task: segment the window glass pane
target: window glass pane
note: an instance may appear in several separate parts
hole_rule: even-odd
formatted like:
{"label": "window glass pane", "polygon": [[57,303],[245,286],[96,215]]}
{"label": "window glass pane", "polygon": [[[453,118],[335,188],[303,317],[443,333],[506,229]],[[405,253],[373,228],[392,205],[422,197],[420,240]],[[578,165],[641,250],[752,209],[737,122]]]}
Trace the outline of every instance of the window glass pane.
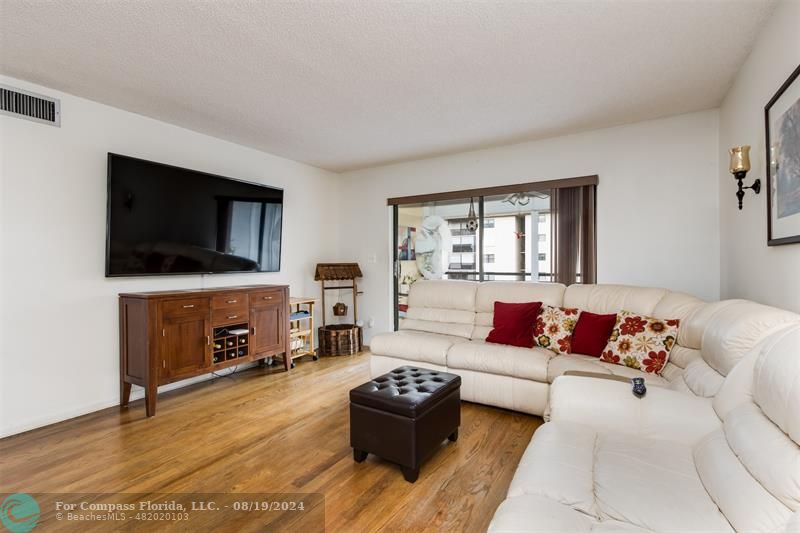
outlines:
{"label": "window glass pane", "polygon": [[[400,295],[404,293],[416,279],[478,279],[476,258],[479,251],[479,233],[468,228],[470,205],[470,198],[456,200],[416,204],[406,204],[398,207],[398,242],[397,259],[400,265]],[[479,198],[474,198],[475,216],[479,211]]]}
{"label": "window glass pane", "polygon": [[484,225],[484,280],[551,281],[550,266],[548,260],[550,241],[550,191],[531,191],[529,192],[487,197],[484,198],[484,216],[486,221],[492,220],[491,228],[488,223]]}

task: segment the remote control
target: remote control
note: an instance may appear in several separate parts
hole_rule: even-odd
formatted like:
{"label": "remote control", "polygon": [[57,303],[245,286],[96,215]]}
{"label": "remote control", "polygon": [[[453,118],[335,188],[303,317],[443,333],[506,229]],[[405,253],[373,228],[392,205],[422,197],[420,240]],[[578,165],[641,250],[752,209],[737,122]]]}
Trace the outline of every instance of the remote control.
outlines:
{"label": "remote control", "polygon": [[632,381],[632,391],[634,395],[638,398],[642,398],[646,393],[645,379],[638,377],[636,378],[632,378],[631,383]]}

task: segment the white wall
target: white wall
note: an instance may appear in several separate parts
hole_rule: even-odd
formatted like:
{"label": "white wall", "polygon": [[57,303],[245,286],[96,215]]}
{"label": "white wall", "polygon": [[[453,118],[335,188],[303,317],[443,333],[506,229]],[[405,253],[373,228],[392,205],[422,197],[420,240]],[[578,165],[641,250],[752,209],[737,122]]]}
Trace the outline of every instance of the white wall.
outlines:
{"label": "white wall", "polygon": [[391,278],[391,216],[385,200],[390,197],[598,174],[598,281],[662,287],[682,291],[710,300],[719,298],[718,118],[716,109],[564,137],[361,170],[344,174],[341,245],[343,259],[358,261],[364,270],[363,291],[359,310],[365,322],[374,317],[376,326],[366,331],[367,336],[392,329]]}
{"label": "white wall", "polygon": [[[58,128],[0,115],[0,202],[0,300],[2,304],[0,319],[0,435],[6,435],[118,404],[118,351],[117,294],[124,291],[157,290],[258,283],[289,283],[293,295],[319,295],[318,285],[312,280],[315,262],[337,260],[337,209],[332,209],[338,189],[338,178],[335,174],[69,95],[2,76],[0,82],[62,99],[62,128]],[[106,203],[106,156],[109,151],[285,188],[282,268],[280,273],[114,279],[104,278]]]}
{"label": "white wall", "polygon": [[[721,293],[724,298],[741,297],[800,312],[800,244],[767,247],[767,195],[766,184],[764,107],[769,100],[800,62],[800,1],[788,0],[780,3],[760,34],[754,49],[737,76],[721,107],[720,114],[719,171],[721,262]],[[762,179],[762,193],[758,196],[747,190],[742,211],[738,210],[735,194],[736,182],[728,172],[728,150],[731,146],[750,144],[752,169],[744,185],[749,185],[757,177]]]}

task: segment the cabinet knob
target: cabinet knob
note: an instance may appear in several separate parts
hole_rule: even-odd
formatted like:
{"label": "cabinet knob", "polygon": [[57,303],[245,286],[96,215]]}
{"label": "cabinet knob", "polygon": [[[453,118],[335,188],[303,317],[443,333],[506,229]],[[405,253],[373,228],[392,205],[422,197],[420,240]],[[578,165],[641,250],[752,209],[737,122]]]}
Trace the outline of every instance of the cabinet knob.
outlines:
{"label": "cabinet knob", "polygon": [[237,303],[237,300],[235,299],[233,300],[228,300],[226,303],[230,304]]}
{"label": "cabinet knob", "polygon": [[238,315],[231,315],[226,317],[228,318],[226,319],[234,319],[238,318]]}
{"label": "cabinet knob", "polygon": [[269,296],[264,296],[263,299],[266,300],[270,300],[274,298],[270,296]]}
{"label": "cabinet knob", "polygon": [[194,304],[191,304],[187,305],[183,305],[182,307],[185,309],[190,308],[194,308],[195,306]]}

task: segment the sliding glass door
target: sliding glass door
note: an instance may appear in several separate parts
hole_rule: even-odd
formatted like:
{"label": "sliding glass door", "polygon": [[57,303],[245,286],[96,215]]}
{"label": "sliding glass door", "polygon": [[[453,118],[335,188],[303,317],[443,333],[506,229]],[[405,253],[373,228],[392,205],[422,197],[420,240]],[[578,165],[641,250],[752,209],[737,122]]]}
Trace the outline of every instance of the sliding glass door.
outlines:
{"label": "sliding glass door", "polygon": [[466,191],[467,195],[460,197],[455,193],[446,193],[417,201],[389,200],[393,208],[394,228],[394,299],[395,327],[404,318],[408,305],[408,295],[412,285],[422,279],[440,279],[486,281],[525,281],[574,283],[594,281],[594,182],[585,186],[550,188],[503,187],[480,190]]}
{"label": "sliding glass door", "polygon": [[[457,279],[480,280],[479,270],[480,244],[479,231],[469,229],[470,198],[398,205],[394,206],[395,264],[395,321],[404,318],[407,305],[408,293],[412,284],[421,279]],[[474,199],[471,206],[475,215],[474,221],[479,221],[478,204]]]}

